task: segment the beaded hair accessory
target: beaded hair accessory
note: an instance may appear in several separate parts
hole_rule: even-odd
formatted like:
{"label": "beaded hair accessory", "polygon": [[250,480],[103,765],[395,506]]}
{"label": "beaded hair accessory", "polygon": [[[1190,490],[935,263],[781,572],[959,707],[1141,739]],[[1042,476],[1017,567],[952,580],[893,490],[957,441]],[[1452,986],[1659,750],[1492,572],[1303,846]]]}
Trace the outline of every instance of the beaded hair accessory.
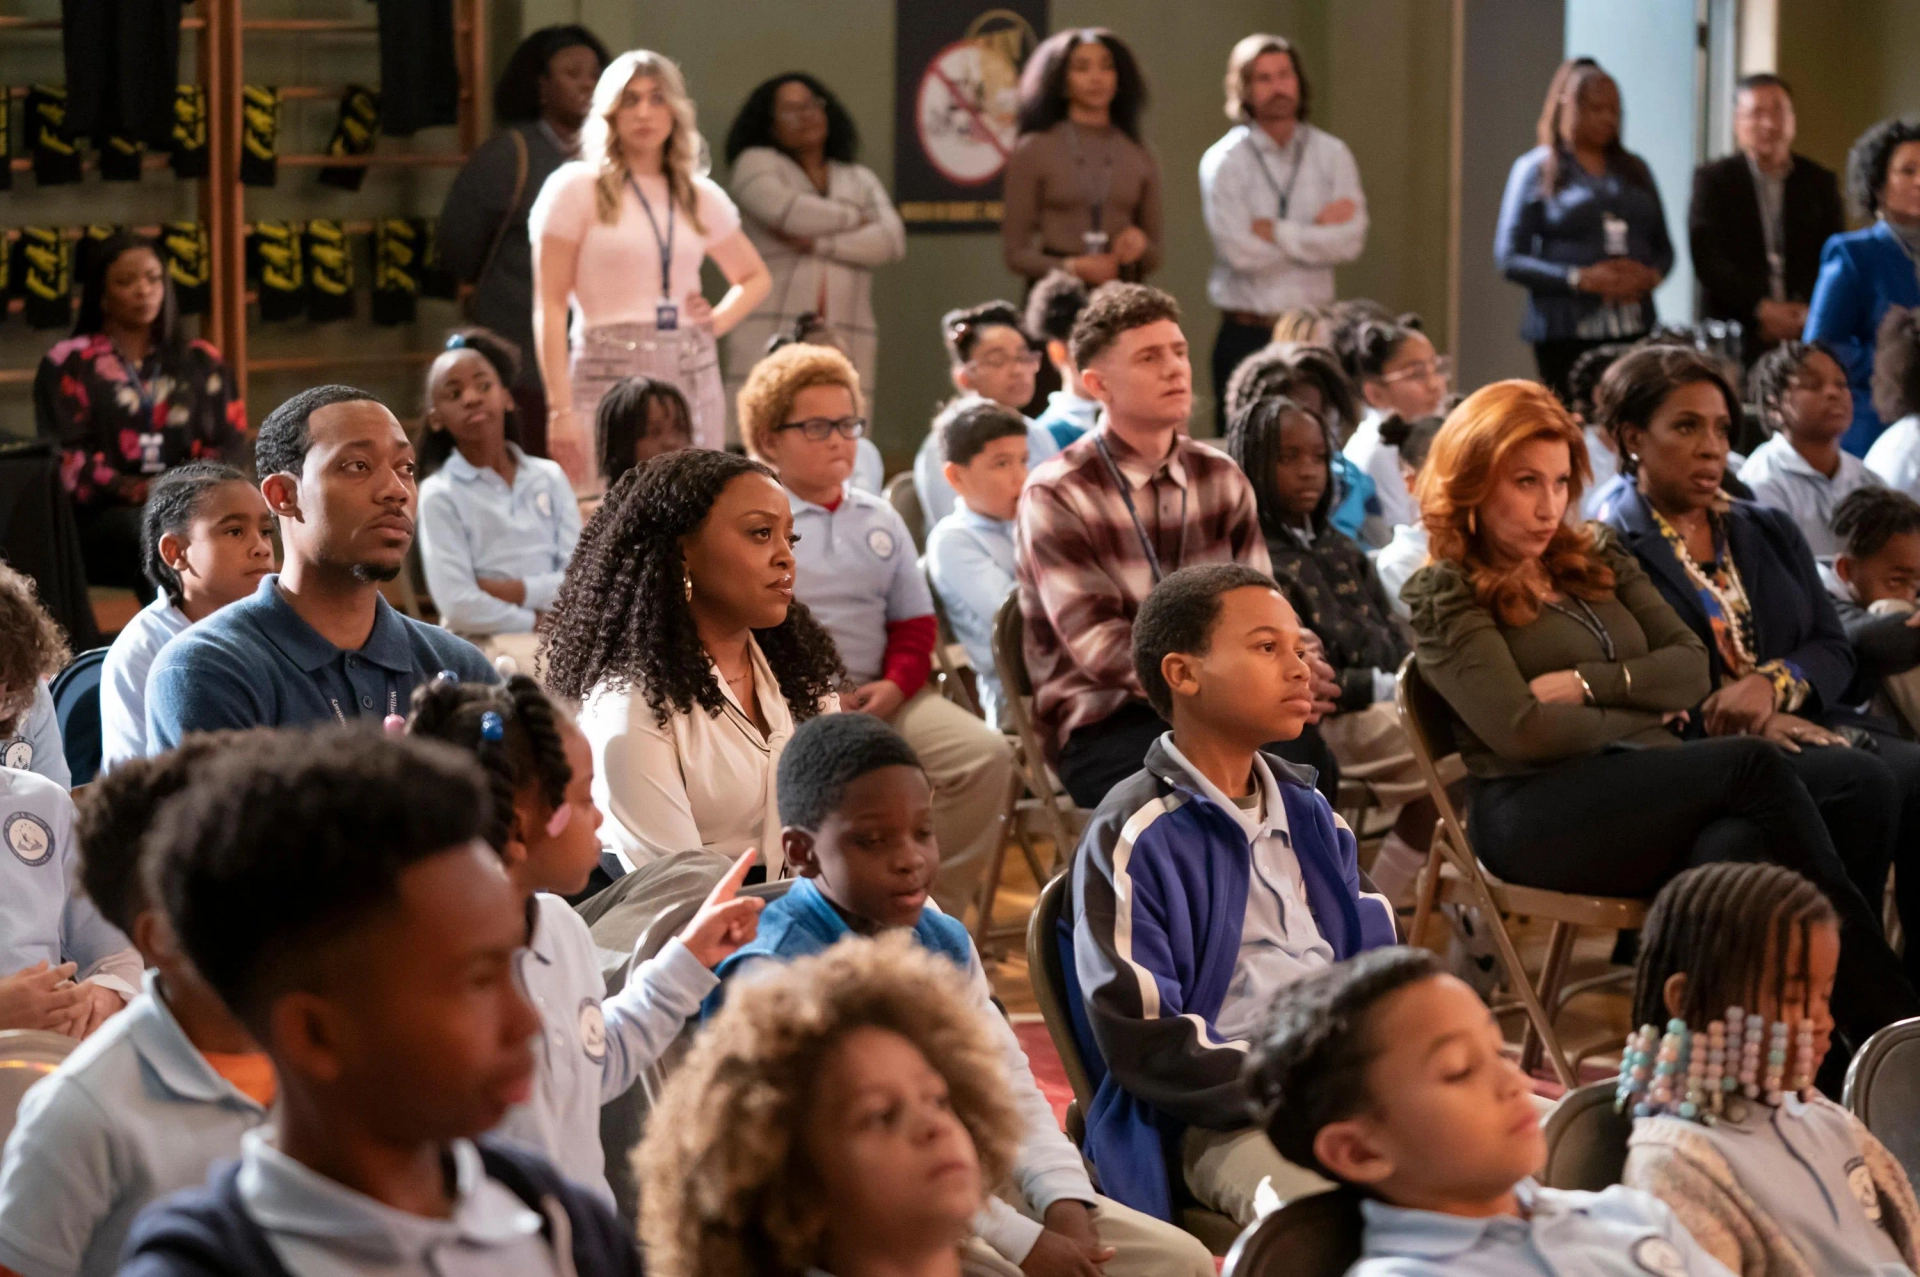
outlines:
{"label": "beaded hair accessory", "polygon": [[1744,1117],[1749,1101],[1778,1106],[1788,1090],[1810,1101],[1815,1067],[1812,1019],[1800,1019],[1789,1051],[1790,1026],[1782,1020],[1768,1025],[1762,1016],[1734,1006],[1723,1019],[1711,1021],[1702,1033],[1694,1033],[1678,1016],[1668,1022],[1664,1034],[1650,1023],[1627,1037],[1616,1093],[1615,1110],[1639,1117],[1670,1115],[1711,1125],[1723,1116],[1736,1121]]}

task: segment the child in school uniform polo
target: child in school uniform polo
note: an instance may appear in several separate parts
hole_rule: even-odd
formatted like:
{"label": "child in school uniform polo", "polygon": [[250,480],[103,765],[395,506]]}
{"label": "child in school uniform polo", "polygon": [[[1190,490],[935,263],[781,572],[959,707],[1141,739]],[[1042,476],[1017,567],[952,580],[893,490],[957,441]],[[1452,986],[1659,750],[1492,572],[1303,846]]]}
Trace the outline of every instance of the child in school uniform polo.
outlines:
{"label": "child in school uniform polo", "polygon": [[79,968],[76,978],[102,984],[131,1000],[139,991],[145,965],[124,934],[104,919],[92,902],[76,888],[77,849],[73,831],[74,807],[65,788],[41,775],[0,767],[0,974],[11,974],[45,960],[51,967],[73,960]]}
{"label": "child in school uniform polo", "polygon": [[[137,1213],[158,1197],[202,1183],[212,1165],[239,1155],[242,1135],[266,1120],[273,1096],[271,1068],[263,1056],[207,1057],[191,1044],[158,992],[156,973],[148,972],[145,990],[25,1095],[0,1166],[0,1263],[24,1277],[109,1277],[118,1271],[121,1247]],[[246,1061],[266,1065],[258,1084],[246,1078]]]}
{"label": "child in school uniform polo", "polygon": [[57,783],[63,788],[71,788],[71,771],[64,752],[64,745],[48,683],[43,679],[37,684],[31,707],[21,716],[12,735],[0,739],[0,766],[33,772]]}

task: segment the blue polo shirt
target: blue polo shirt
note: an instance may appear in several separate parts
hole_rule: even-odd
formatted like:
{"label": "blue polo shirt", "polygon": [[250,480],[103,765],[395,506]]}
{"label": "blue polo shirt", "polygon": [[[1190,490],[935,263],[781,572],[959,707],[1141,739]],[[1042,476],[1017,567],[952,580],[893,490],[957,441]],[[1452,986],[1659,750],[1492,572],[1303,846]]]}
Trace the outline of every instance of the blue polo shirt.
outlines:
{"label": "blue polo shirt", "polygon": [[916,559],[914,542],[903,520],[886,499],[849,486],[837,508],[831,511],[788,492],[798,542],[795,546],[795,595],[832,636],[852,682],[860,686],[882,677],[889,623],[933,614],[932,598]]}
{"label": "blue polo shirt", "polygon": [[366,642],[356,651],[340,650],[306,623],[277,591],[278,574],[267,576],[253,595],[216,612],[177,636],[156,657],[147,685],[147,749],[153,754],[173,748],[190,732],[307,725],[366,716],[377,722],[390,713],[405,713],[414,687],[449,669],[465,681],[497,683],[500,677],[475,646],[443,629],[408,618],[377,598],[374,624]]}

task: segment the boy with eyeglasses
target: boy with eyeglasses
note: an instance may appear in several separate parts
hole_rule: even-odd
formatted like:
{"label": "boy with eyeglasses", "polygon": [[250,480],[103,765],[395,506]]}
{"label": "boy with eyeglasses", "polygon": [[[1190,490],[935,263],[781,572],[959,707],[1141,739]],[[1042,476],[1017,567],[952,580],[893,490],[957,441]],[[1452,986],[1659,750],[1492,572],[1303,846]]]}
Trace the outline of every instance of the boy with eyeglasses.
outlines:
{"label": "boy with eyeglasses", "polygon": [[895,726],[923,759],[934,788],[934,817],[941,847],[948,850],[932,894],[945,912],[962,917],[1001,837],[1014,764],[1011,748],[1001,733],[941,696],[929,682],[937,631],[932,599],[905,522],[885,499],[850,486],[856,442],[866,429],[857,374],[845,356],[833,348],[790,345],[756,363],[738,397],[738,418],[750,452],[775,470],[789,494],[796,536],[795,596],[832,635],[849,677],[839,699],[842,710],[867,712]]}
{"label": "boy with eyeglasses", "polygon": [[[1022,326],[1022,315],[1011,303],[997,300],[947,312],[941,320],[942,337],[950,357],[950,375],[954,386],[961,396],[980,396],[1021,414],[1034,396],[1042,356]],[[943,470],[945,460],[937,430],[930,430],[915,458],[914,483],[928,531],[953,511],[956,495]],[[1050,430],[1028,421],[1029,465],[1033,467],[1061,451]]]}

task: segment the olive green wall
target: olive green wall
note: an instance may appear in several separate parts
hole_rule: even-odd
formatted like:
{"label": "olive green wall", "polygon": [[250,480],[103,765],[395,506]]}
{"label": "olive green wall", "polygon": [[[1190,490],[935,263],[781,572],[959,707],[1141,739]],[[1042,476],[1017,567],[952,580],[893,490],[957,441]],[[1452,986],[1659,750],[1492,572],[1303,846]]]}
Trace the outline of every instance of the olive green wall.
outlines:
{"label": "olive green wall", "polygon": [[[1176,294],[1187,311],[1202,399],[1195,421],[1212,415],[1204,367],[1218,317],[1205,298],[1211,251],[1201,218],[1196,172],[1201,153],[1228,127],[1220,106],[1225,57],[1234,39],[1259,29],[1296,37],[1313,80],[1316,122],[1345,139],[1357,155],[1374,222],[1367,253],[1339,277],[1342,295],[1374,295],[1393,307],[1422,311],[1445,340],[1448,6],[1431,0],[1226,0],[1184,5],[1163,0],[1053,0],[1053,27],[1098,23],[1111,27],[1130,43],[1143,63],[1155,100],[1146,117],[1148,140],[1162,165],[1168,233],[1165,264],[1152,282]],[[894,4],[887,0],[818,0],[802,5],[770,5],[761,0],[705,0],[697,4],[637,7],[628,0],[522,0],[522,30],[553,21],[584,20],[615,49],[645,44],[680,60],[702,112],[702,131],[716,148],[749,89],[765,77],[790,69],[812,70],[833,87],[862,127],[862,159],[890,181],[893,144]],[[1003,266],[996,234],[913,234],[906,261],[878,272],[874,290],[882,343],[875,414],[878,441],[898,465],[919,441],[934,405],[950,390],[936,322],[944,309],[998,295],[1018,298],[1019,283]]]}
{"label": "olive green wall", "polygon": [[1777,70],[1793,86],[1799,129],[1797,149],[1844,175],[1846,152],[1855,138],[1874,121],[1889,115],[1920,112],[1920,64],[1913,55],[1920,46],[1920,6],[1909,0],[1847,0],[1843,5],[1824,0],[1778,0]]}

